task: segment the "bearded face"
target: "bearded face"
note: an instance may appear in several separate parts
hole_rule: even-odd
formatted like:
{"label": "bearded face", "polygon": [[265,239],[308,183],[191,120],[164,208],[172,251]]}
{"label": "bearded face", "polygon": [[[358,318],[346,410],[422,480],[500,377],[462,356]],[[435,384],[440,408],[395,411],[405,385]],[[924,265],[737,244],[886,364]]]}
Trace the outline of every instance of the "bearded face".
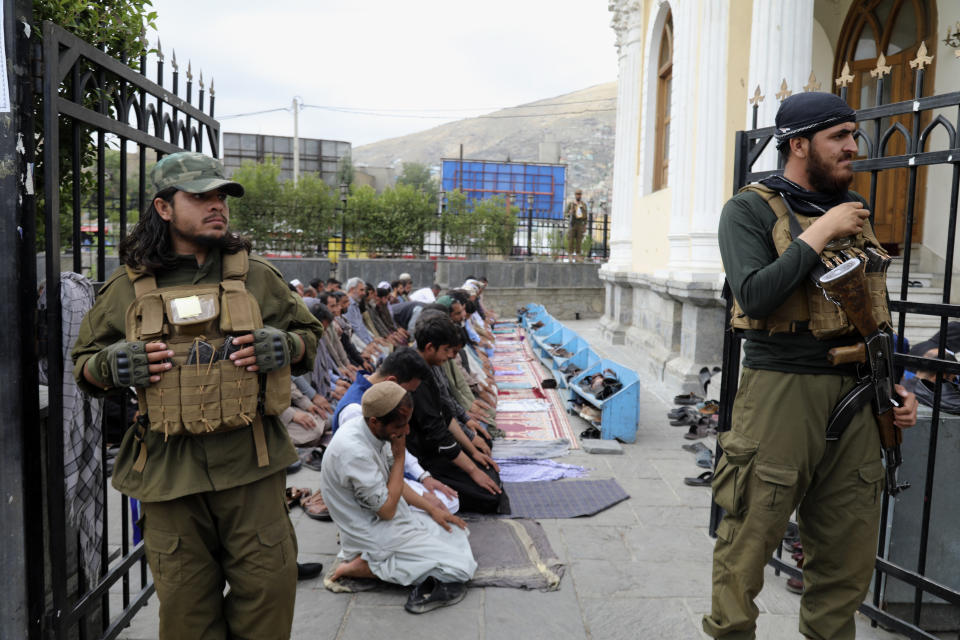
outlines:
{"label": "bearded face", "polygon": [[852,129],[847,125],[841,125],[818,133],[810,140],[806,168],[808,181],[815,191],[827,194],[841,194],[847,191],[853,179],[851,164],[856,154],[856,146],[853,142]]}

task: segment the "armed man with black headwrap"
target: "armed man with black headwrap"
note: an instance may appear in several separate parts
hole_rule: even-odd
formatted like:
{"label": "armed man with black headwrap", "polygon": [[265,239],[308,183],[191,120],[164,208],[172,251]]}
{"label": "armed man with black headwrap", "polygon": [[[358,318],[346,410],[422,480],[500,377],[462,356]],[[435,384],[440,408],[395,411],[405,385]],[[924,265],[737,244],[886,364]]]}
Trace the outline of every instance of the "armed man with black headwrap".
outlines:
{"label": "armed man with black headwrap", "polygon": [[[786,162],[784,172],[745,188],[724,205],[719,224],[719,243],[726,276],[735,298],[732,326],[745,330],[744,368],[733,410],[731,430],[719,434],[724,453],[718,462],[713,485],[715,502],[727,512],[718,527],[714,556],[712,612],[703,619],[703,629],[713,638],[754,639],[758,610],[753,601],[762,587],[765,566],[783,534],[792,511],[797,510],[804,552],[800,631],[805,637],[820,640],[852,639],[855,635],[853,615],[865,596],[874,565],[884,474],[877,425],[868,403],[854,413],[841,437],[828,441],[824,434],[833,409],[857,383],[855,365],[832,366],[827,359],[830,348],[863,342],[841,310],[828,300],[811,279],[844,260],[886,260],[886,255],[871,228],[864,199],[848,189],[853,176],[855,112],[838,97],[825,93],[802,93],[785,99],[776,116],[776,144]],[[890,326],[882,271],[869,280],[873,314],[879,324]],[[894,414],[898,429],[914,425],[917,403],[914,395],[897,386],[902,401]]]}

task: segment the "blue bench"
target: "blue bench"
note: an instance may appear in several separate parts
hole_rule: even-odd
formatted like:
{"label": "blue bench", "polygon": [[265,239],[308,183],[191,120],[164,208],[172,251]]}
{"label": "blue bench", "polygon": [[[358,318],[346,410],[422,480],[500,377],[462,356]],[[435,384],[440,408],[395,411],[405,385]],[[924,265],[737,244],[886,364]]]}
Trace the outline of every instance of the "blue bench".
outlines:
{"label": "blue bench", "polygon": [[[600,430],[602,439],[617,439],[631,444],[636,439],[639,405],[639,379],[637,373],[611,360],[601,359],[570,380],[569,387],[572,398],[579,396],[601,411],[601,423]],[[602,400],[580,386],[580,382],[598,373],[612,372],[622,385],[621,389],[612,395]]]}
{"label": "blue bench", "polygon": [[538,357],[544,357],[548,349],[553,346],[549,341],[554,335],[559,333],[564,326],[550,316],[540,316],[538,321],[543,323],[543,326],[533,331],[531,335],[533,350]]}

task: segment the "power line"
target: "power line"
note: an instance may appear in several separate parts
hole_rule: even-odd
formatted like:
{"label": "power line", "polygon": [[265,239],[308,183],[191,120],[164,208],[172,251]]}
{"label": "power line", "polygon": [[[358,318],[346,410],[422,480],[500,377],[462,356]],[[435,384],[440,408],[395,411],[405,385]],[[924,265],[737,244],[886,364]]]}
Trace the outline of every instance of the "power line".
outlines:
{"label": "power line", "polygon": [[616,111],[616,108],[604,108],[602,109],[587,109],[575,111],[557,112],[551,112],[539,114],[527,114],[505,115],[486,115],[476,116],[476,119],[489,119],[512,118],[546,117],[560,115],[575,115],[591,113]]}
{"label": "power line", "polygon": [[450,115],[427,115],[407,114],[383,113],[374,111],[358,110],[347,108],[343,108],[328,106],[303,104],[302,108],[311,108],[354,115],[363,115],[392,118],[436,119],[451,119]]}
{"label": "power line", "polygon": [[[311,108],[348,114],[381,117],[425,119],[449,119],[451,116],[405,113],[414,111],[453,112],[478,111],[496,108],[494,107],[453,108],[365,108],[323,105],[302,104],[301,108]],[[586,104],[614,100],[614,97],[585,100],[548,102],[501,108],[498,110],[505,111],[577,104]],[[541,117],[547,115],[566,115],[598,111],[614,111],[613,107],[606,109],[593,109],[578,111],[545,113],[545,114],[493,115],[472,116],[476,118],[494,118]],[[282,111],[290,111],[290,107],[281,107],[272,109],[220,116],[220,120],[252,116]]]}
{"label": "power line", "polygon": [[264,110],[260,111],[236,114],[229,115],[223,116],[218,116],[217,119],[221,120],[237,118],[258,115],[275,112],[284,111],[290,111],[290,107],[284,107],[278,108]]}

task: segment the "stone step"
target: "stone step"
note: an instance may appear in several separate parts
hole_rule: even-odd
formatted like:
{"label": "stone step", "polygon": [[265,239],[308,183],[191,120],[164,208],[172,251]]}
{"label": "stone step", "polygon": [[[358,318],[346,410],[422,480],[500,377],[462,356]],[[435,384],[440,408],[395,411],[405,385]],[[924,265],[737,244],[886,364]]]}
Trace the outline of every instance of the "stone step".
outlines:
{"label": "stone step", "polygon": [[[917,287],[915,288],[908,288],[905,299],[910,302],[934,303],[938,303],[942,302],[942,289],[927,287]],[[901,298],[898,291],[889,291],[891,300],[900,300]]]}

